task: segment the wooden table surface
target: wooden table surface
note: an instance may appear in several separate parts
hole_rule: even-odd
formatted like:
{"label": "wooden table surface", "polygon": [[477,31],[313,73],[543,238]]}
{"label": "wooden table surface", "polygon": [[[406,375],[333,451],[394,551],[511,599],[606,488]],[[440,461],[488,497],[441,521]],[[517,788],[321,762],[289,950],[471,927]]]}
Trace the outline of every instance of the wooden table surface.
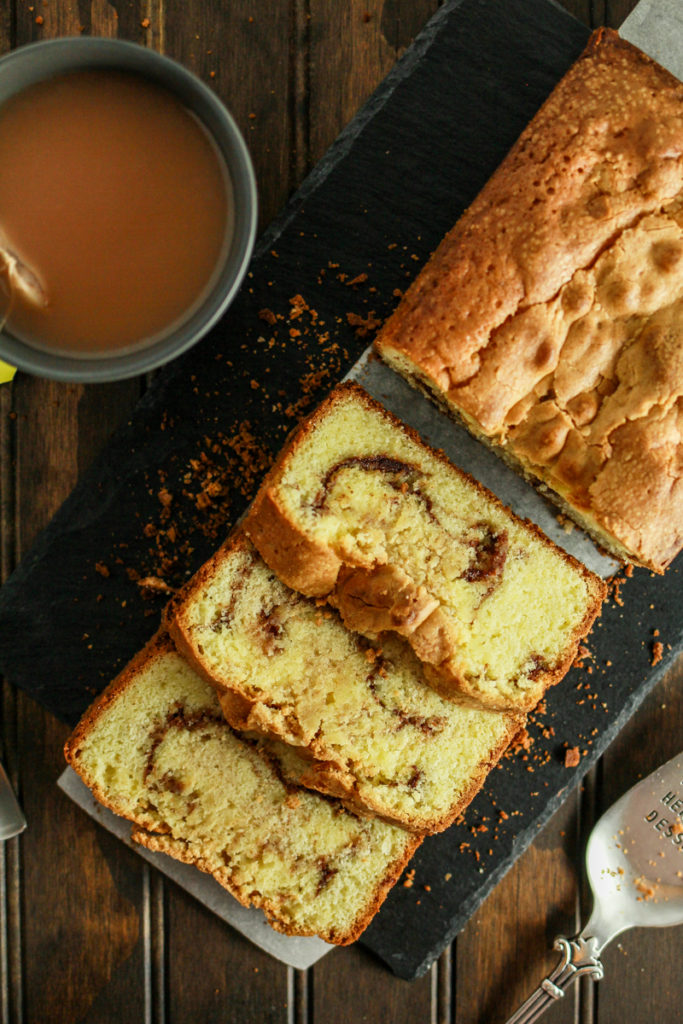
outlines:
{"label": "wooden table surface", "polygon": [[[427,975],[412,983],[398,980],[360,946],[334,950],[307,973],[288,969],[253,947],[91,821],[56,789],[67,728],[5,682],[2,693],[2,754],[28,817],[29,829],[0,850],[0,953],[2,1022],[40,1024],[139,1022],[274,1024],[470,1024],[503,1021],[557,961],[550,949],[555,934],[574,935],[591,904],[579,871],[583,844],[595,817],[627,787],[683,747],[683,662],[654,691],[585,783],[569,800]],[[0,0],[0,49],[43,38],[88,33],[126,38],[163,51],[198,73],[230,106],[247,140],[258,176],[262,226],[267,224],[438,6],[435,0],[129,0]],[[146,386],[144,378],[106,386],[57,384],[18,374],[13,384],[0,387],[0,561],[5,579]],[[548,1023],[669,1024],[683,1020],[682,929],[626,932],[604,955],[606,977],[598,986],[587,981],[547,1014]],[[563,0],[564,6],[587,24],[619,26],[635,0]]]}

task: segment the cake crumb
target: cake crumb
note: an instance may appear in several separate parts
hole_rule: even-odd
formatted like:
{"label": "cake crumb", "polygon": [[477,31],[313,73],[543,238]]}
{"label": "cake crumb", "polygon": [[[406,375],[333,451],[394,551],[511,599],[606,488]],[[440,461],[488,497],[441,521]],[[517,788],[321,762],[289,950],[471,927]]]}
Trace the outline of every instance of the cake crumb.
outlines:
{"label": "cake crumb", "polygon": [[175,593],[175,589],[158,576],[150,576],[152,575],[138,579],[137,582],[138,586],[144,589],[158,592],[171,593],[169,594]]}
{"label": "cake crumb", "polygon": [[513,740],[509,749],[512,754],[517,754],[521,751],[529,751],[533,743],[533,739],[526,728],[522,727]]}
{"label": "cake crumb", "polygon": [[346,317],[348,324],[355,328],[355,333],[358,338],[365,338],[370,332],[374,331],[381,326],[382,320],[376,317],[374,311],[369,311],[368,315],[364,317],[352,312],[347,312]]}
{"label": "cake crumb", "polygon": [[652,655],[650,663],[652,667],[656,666],[663,658],[663,649],[664,651],[663,643],[659,641],[655,641],[652,646]]}
{"label": "cake crumb", "polygon": [[558,523],[565,533],[570,534],[572,533],[575,527],[575,523],[564,514],[560,513],[556,517]]}
{"label": "cake crumb", "polygon": [[565,752],[564,761],[564,766],[568,768],[571,767],[576,767],[580,762],[580,754],[578,746],[567,748]]}
{"label": "cake crumb", "polygon": [[635,880],[635,887],[641,895],[637,899],[647,900],[652,899],[656,893],[656,886],[652,883],[651,883],[641,876]]}
{"label": "cake crumb", "polygon": [[609,583],[609,588],[613,600],[616,605],[620,607],[624,607],[624,601],[621,593],[621,589],[626,581],[620,577],[614,576]]}

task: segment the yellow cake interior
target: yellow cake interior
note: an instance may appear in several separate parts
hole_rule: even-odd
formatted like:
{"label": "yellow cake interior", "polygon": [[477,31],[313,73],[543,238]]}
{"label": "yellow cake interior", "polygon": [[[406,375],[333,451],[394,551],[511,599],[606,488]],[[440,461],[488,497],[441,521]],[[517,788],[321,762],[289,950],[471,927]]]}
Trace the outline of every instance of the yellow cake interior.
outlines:
{"label": "yellow cake interior", "polygon": [[163,839],[166,835],[177,857],[197,863],[230,889],[242,902],[262,906],[276,927],[305,934],[318,934],[333,940],[354,930],[373,902],[373,895],[394,863],[404,858],[411,840],[404,831],[377,820],[362,820],[344,810],[339,803],[302,790],[287,789],[267,759],[228,728],[212,689],[189,668],[175,651],[168,649],[152,656],[73,744],[69,760],[105,805]]}
{"label": "yellow cake interior", "polygon": [[325,414],[290,453],[276,487],[276,498],[283,511],[309,536],[330,546],[344,562],[369,567],[382,563],[398,567],[418,586],[423,586],[447,617],[454,649],[452,660],[455,667],[479,692],[494,691],[513,700],[520,691],[535,691],[538,674],[562,662],[593,599],[584,574],[568,559],[466,478],[350,392],[329,406]]}
{"label": "yellow cake interior", "polygon": [[[281,583],[245,540],[220,553],[176,611],[176,626],[214,684],[236,691],[254,705],[247,725],[307,749],[308,756],[325,762],[334,775],[367,809],[416,830],[433,830],[450,822],[463,800],[469,798],[524,720],[519,715],[456,705],[444,699],[426,685],[419,661],[404,640],[386,635],[375,647],[344,627],[337,614],[300,595]],[[300,775],[305,766],[286,755],[291,773]],[[325,788],[324,777],[309,774],[309,783]]]}

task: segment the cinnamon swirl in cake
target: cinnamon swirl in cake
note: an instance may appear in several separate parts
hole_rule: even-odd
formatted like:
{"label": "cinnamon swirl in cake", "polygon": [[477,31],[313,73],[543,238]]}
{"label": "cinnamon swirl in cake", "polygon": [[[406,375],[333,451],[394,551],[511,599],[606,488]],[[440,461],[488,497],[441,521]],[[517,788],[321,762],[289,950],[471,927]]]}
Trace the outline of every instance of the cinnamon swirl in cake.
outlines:
{"label": "cinnamon swirl in cake", "polygon": [[463,811],[524,721],[524,715],[464,706],[447,701],[427,686],[420,663],[404,639],[388,634],[377,645],[346,629],[336,613],[282,584],[242,533],[231,537],[170,605],[166,622],[179,651],[200,674],[215,686],[224,714],[235,728],[279,739],[278,756],[291,780],[341,798],[352,810],[376,815],[420,834],[443,830]]}
{"label": "cinnamon swirl in cake", "polygon": [[566,673],[581,640],[598,613],[605,590],[602,581],[552,543],[536,527],[519,519],[493,495],[434,450],[353,383],[338,386],[288,442],[264,482],[245,521],[245,529],[263,558],[283,582],[307,596],[324,599],[338,609],[346,625],[376,642],[387,632],[404,635],[421,661],[431,685],[448,698],[500,710],[528,711]]}
{"label": "cinnamon swirl in cake", "polygon": [[223,716],[213,688],[188,667],[165,636],[158,636],[126,667],[88,711],[65,746],[66,758],[103,805],[133,822],[132,839],[151,850],[160,851],[209,873],[243,904],[261,908],[275,930],[295,935],[317,935],[331,943],[346,944],[356,939],[370,921],[421,839],[377,819],[360,819],[336,801],[285,782],[276,757],[234,733]]}

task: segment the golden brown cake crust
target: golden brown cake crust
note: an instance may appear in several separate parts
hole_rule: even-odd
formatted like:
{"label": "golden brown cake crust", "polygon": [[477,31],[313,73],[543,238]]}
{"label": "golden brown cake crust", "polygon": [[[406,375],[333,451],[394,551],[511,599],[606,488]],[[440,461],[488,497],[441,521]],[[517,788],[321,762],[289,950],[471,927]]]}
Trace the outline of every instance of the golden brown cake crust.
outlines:
{"label": "golden brown cake crust", "polygon": [[[585,616],[568,642],[565,659],[559,664],[539,670],[537,687],[528,691],[525,701],[514,703],[478,689],[461,672],[454,657],[457,645],[440,607],[430,612],[429,600],[399,568],[382,565],[358,565],[350,560],[343,561],[329,548],[310,539],[301,531],[278,502],[277,485],[296,451],[335,404],[351,394],[362,406],[381,415],[423,448],[428,448],[416,432],[376,402],[358,384],[347,382],[338,386],[289,438],[267,475],[242,527],[266,563],[286,585],[308,596],[322,597],[338,610],[349,628],[370,634],[390,630],[406,637],[425,667],[425,676],[433,687],[445,698],[494,710],[528,712],[538,703],[546,689],[560,681],[570,666],[581,638],[588,632],[598,614],[606,592],[603,582],[565,551],[555,547],[535,524],[525,521],[525,526],[544,545],[552,548],[583,577],[591,597]],[[451,471],[462,476],[494,506],[511,514],[499,499],[468,474],[452,465],[443,451],[427,449]]]}
{"label": "golden brown cake crust", "polygon": [[620,553],[662,572],[683,544],[683,473],[680,456],[683,412],[683,84],[612,30],[594,32],[584,53],[564,77],[474,202],[444,239],[377,338],[377,349],[389,364],[431,390],[461,416],[474,432],[504,446],[512,460],[556,490],[601,541]]}
{"label": "golden brown cake crust", "polygon": [[[266,549],[270,551],[273,562],[287,567],[285,573],[279,573],[281,579],[290,587],[310,597],[321,597],[328,594],[334,587],[343,562],[325,545],[318,543],[302,534],[289,520],[268,485],[269,476],[267,476],[249,512],[248,534],[258,550]],[[282,465],[279,458],[275,465]]]}

